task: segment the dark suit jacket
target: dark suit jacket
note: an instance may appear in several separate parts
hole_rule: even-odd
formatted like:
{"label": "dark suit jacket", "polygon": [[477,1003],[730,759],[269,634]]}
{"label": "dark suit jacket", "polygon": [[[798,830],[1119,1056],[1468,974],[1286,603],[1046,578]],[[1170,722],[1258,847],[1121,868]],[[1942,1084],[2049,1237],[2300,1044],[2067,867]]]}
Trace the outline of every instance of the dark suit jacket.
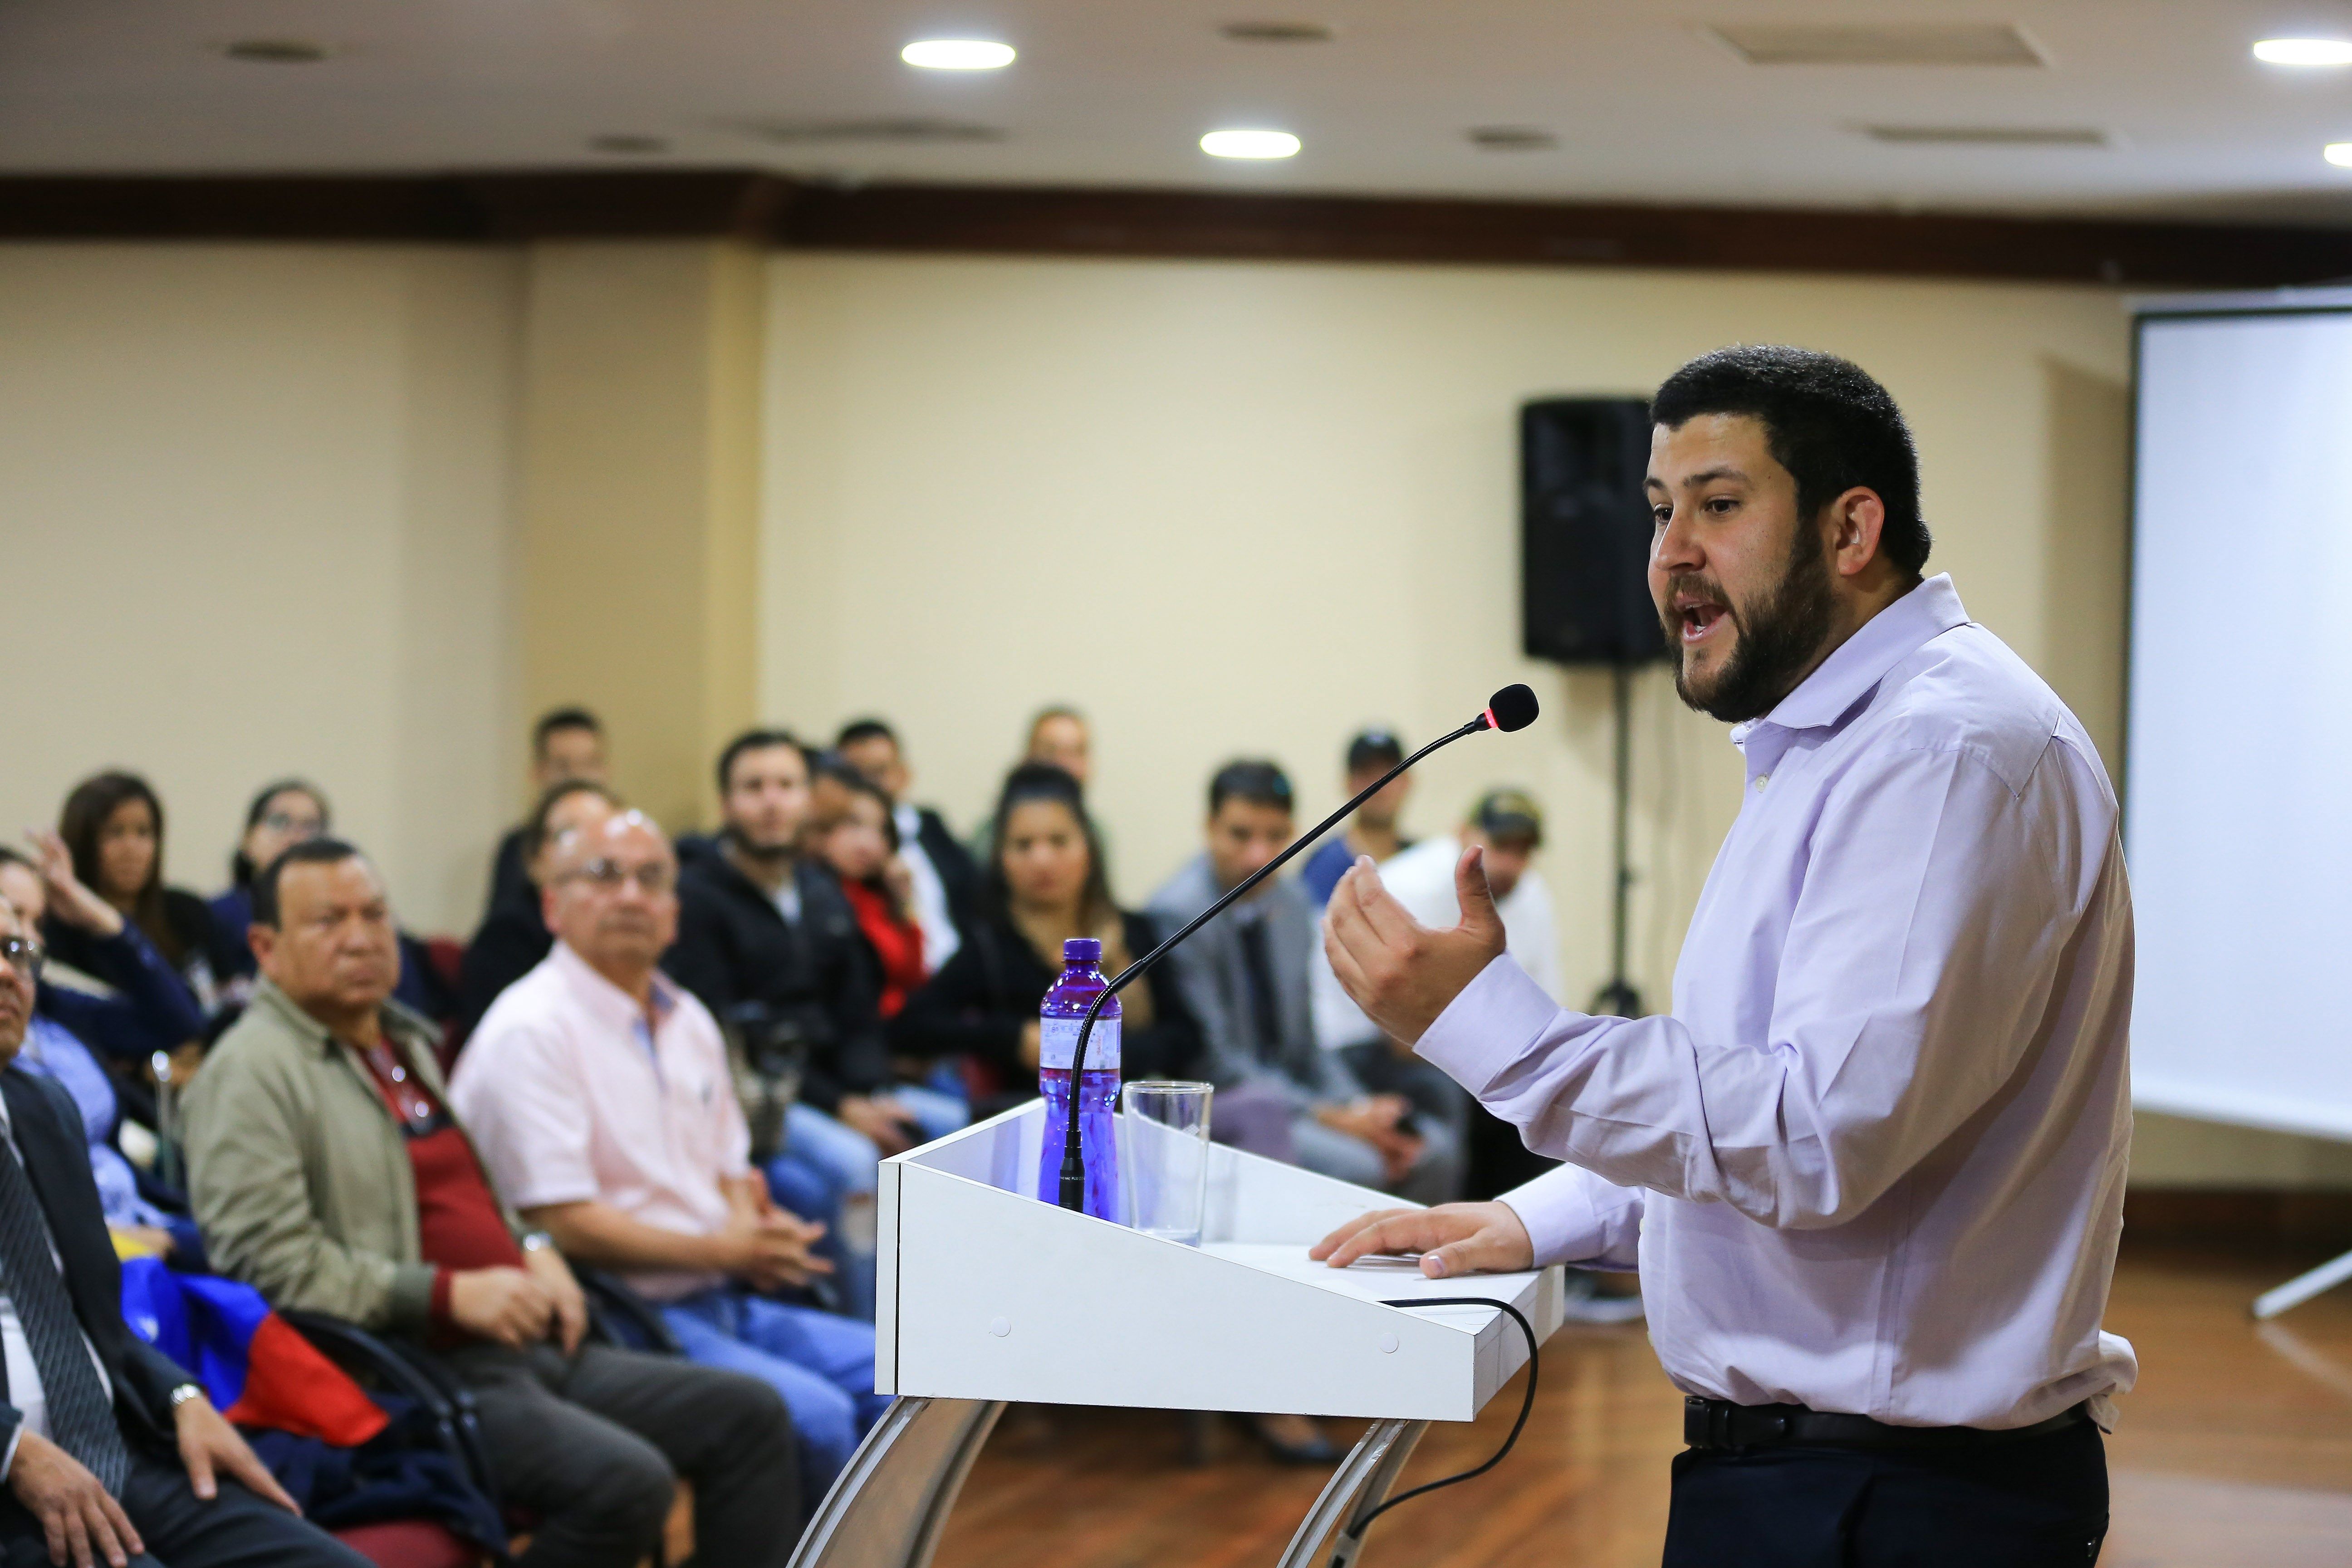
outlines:
{"label": "dark suit jacket", "polygon": [[981,871],[967,847],[955,837],[938,813],[927,807],[919,809],[919,845],[939,876],[947,902],[949,913],[960,934],[968,938],[980,921]]}
{"label": "dark suit jacket", "polygon": [[[176,1387],[197,1380],[131,1331],[122,1316],[121,1272],[86,1153],[79,1138],[80,1118],[61,1085],[9,1066],[0,1073],[0,1097],[5,1100],[14,1137],[63,1266],[65,1282],[82,1327],[113,1385],[116,1409],[128,1444],[163,1455],[176,1455],[176,1427],[169,1397]],[[7,1400],[5,1364],[0,1364],[0,1451],[5,1451],[22,1421],[22,1413]]]}

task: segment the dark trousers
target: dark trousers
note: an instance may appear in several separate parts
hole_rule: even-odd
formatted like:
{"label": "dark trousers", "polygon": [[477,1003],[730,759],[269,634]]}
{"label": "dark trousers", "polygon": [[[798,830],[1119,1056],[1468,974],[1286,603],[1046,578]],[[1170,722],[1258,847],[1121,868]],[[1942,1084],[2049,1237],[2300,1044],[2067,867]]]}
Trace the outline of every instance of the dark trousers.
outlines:
{"label": "dark trousers", "polygon": [[[142,1538],[146,1554],[131,1559],[134,1568],[372,1568],[367,1560],[313,1526],[224,1478],[215,1500],[197,1500],[182,1468],[134,1454],[131,1474],[119,1500]],[[9,1568],[51,1568],[45,1538],[39,1521],[10,1494],[0,1495],[0,1561]],[[103,1564],[104,1557],[93,1550],[93,1561]]]}
{"label": "dark trousers", "polygon": [[1954,1449],[1890,1449],[1794,1445],[1737,1450],[1687,1450],[1675,1458],[1664,1568],[2079,1568],[2096,1562],[2108,1522],[2108,1488],[2103,1438],[2086,1421],[2047,1436]]}
{"label": "dark trousers", "polygon": [[517,1562],[527,1568],[629,1568],[656,1552],[673,1500],[675,1477],[683,1476],[694,1489],[696,1562],[709,1568],[763,1568],[786,1563],[797,1536],[802,1513],[793,1431],[782,1397],[764,1381],[677,1359],[590,1344],[569,1361],[550,1346],[521,1353],[488,1344],[447,1352],[447,1362],[474,1391],[485,1441],[503,1502],[538,1513],[530,1548]]}

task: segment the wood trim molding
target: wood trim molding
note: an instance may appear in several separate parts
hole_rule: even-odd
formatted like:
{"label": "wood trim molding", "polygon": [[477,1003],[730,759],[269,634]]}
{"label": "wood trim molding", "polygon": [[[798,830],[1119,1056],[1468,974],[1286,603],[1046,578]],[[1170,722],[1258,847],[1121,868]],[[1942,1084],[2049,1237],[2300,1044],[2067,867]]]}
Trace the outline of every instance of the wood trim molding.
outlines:
{"label": "wood trim molding", "polygon": [[2247,289],[2352,279],[2352,230],[2319,227],[1788,209],[1240,194],[1170,190],[919,184],[823,185],[746,170],[667,170],[355,176],[0,176],[0,240],[276,240],[494,243],[551,238],[728,237],[793,249],[1534,266],[1618,266]]}
{"label": "wood trim molding", "polygon": [[2190,1245],[2263,1254],[2313,1251],[2337,1252],[2352,1249],[2352,1191],[2134,1186],[2126,1190],[2125,1235],[2132,1242]]}

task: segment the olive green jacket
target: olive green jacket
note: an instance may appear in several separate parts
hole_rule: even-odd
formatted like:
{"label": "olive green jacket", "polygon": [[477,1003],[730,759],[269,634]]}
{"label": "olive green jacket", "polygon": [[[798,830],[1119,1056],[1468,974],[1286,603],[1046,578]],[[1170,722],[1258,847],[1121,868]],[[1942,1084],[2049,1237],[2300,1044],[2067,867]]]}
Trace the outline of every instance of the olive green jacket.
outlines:
{"label": "olive green jacket", "polygon": [[[428,1324],[436,1268],[421,1259],[415,1183],[402,1129],[362,1065],[272,983],[262,981],[243,1017],[221,1037],[194,1079],[183,1106],[183,1130],[194,1212],[214,1267],[258,1289],[274,1307],[321,1311],[372,1329],[421,1330]],[[385,1036],[421,1084],[446,1104],[429,1023],[389,1003],[381,1015]],[[522,1235],[519,1220],[500,1203],[510,1228]]]}

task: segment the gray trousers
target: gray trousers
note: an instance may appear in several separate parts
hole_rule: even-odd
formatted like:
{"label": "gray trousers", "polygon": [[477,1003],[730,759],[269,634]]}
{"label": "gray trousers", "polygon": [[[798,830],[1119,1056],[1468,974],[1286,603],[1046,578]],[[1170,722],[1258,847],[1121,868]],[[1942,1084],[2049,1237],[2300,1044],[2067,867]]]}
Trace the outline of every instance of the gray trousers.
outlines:
{"label": "gray trousers", "polygon": [[541,1515],[518,1568],[631,1568],[658,1551],[678,1476],[692,1484],[697,1563],[710,1568],[780,1568],[788,1560],[803,1521],[794,1435],[781,1396],[764,1381],[672,1358],[590,1344],[568,1360],[551,1345],[522,1352],[481,1343],[445,1352],[447,1363],[475,1393],[483,1436],[503,1502]]}

